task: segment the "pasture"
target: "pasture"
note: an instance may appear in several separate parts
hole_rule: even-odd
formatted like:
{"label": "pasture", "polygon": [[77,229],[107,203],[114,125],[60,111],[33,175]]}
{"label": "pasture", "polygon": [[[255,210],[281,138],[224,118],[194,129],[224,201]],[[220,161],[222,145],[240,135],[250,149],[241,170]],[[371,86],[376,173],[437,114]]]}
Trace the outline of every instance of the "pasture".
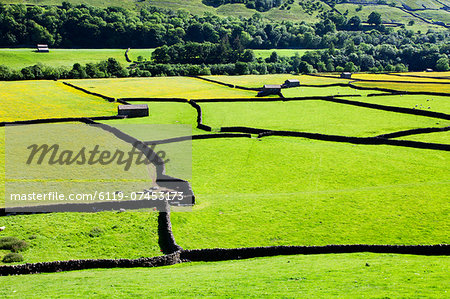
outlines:
{"label": "pasture", "polygon": [[255,97],[257,92],[233,89],[217,84],[207,82],[197,79],[189,77],[157,77],[155,78],[131,78],[109,79],[73,80],[66,80],[69,82],[93,92],[104,94],[115,98],[132,97],[163,98],[184,98],[191,99],[212,98]]}
{"label": "pasture", "polygon": [[4,82],[0,82],[0,94],[4,104],[0,108],[0,122],[5,122],[25,120],[51,118],[72,117],[89,117],[111,115],[117,114],[117,104],[113,103],[109,103],[100,98],[88,95],[65,85],[60,82],[52,81],[22,81]]}
{"label": "pasture", "polygon": [[107,297],[115,296],[124,297],[134,296],[153,297],[175,296],[192,297],[206,296],[233,297],[265,297],[269,296],[284,297],[380,297],[442,297],[442,283],[446,280],[448,272],[448,258],[405,255],[358,253],[358,254],[290,256],[285,256],[221,262],[184,264],[161,268],[111,269],[90,270],[50,274],[41,274],[29,276],[20,276],[0,277],[2,285],[0,296],[47,297],[50,289],[54,297],[92,296]]}
{"label": "pasture", "polygon": [[450,125],[449,121],[420,116],[403,114],[399,115],[396,113],[323,101],[307,100],[302,101],[278,102],[263,102],[251,103],[247,102],[229,103],[199,103],[203,109],[203,123],[216,129],[223,127],[244,126],[272,130],[298,131],[323,134],[367,137],[376,136],[388,132],[392,132],[424,127],[434,126],[438,123],[443,126]]}
{"label": "pasture", "polygon": [[[394,244],[399,245],[448,244],[448,195],[450,191],[448,161],[450,157],[447,151],[388,145],[367,145],[325,141],[295,137],[259,137],[253,133],[252,138],[192,140],[192,178],[188,178],[197,199],[191,212],[171,211],[171,223],[176,242],[185,249],[250,247],[255,246],[353,244]],[[42,295],[50,289],[55,296],[71,295],[76,288],[79,294],[113,295],[158,293],[178,295],[181,289],[184,295],[209,295],[234,296],[238,294],[291,296],[319,294],[326,296],[397,296],[414,295],[433,296],[441,292],[449,258],[404,255],[358,253],[352,254],[275,257],[213,263],[191,263],[156,269],[111,269],[0,278],[6,286],[0,294]],[[15,236],[30,242],[31,248],[23,253],[26,262],[63,260],[79,258],[135,258],[161,255],[158,239],[158,214],[147,211],[128,211],[124,213],[104,212],[95,214],[71,213],[1,217],[0,226],[8,226],[2,235]],[[274,98],[263,101],[198,103],[202,109],[203,124],[213,127],[214,132],[225,126],[247,126],[270,130],[285,130],[365,137],[418,128],[450,126],[449,121],[431,117],[379,110],[320,100],[284,101]],[[197,111],[188,103],[169,102],[170,98],[204,99],[213,98],[248,98],[256,96],[256,92],[232,88],[194,78],[166,77],[156,78],[69,80],[72,84],[113,97],[151,97],[166,98],[155,102],[132,102],[149,104],[150,117],[101,121],[112,126],[123,124],[185,124],[193,126],[193,135],[209,133],[196,128]],[[8,112],[4,104],[0,122],[45,117],[114,115],[117,105],[52,81],[2,82],[6,101],[14,110]],[[349,100],[409,108],[445,113],[450,111],[447,97],[430,95],[407,95],[369,96],[375,90],[356,90],[348,86],[312,87],[352,81],[336,78],[311,76],[265,75],[261,76],[210,76],[214,80],[249,87],[260,87],[264,84],[281,84],[287,79],[296,78],[308,86],[282,90],[286,97],[354,94]],[[396,139],[448,144],[448,131],[402,137]],[[39,97],[28,91],[24,100],[20,91],[27,89],[42,93],[47,89],[48,97]],[[143,142],[152,139],[145,131],[132,135]],[[432,84],[417,84],[413,82],[402,86],[403,90]],[[376,82],[378,88],[398,83]],[[371,84],[375,82],[359,81],[353,84]],[[280,283],[268,290],[274,279]],[[375,81],[378,75],[366,75]],[[25,115],[19,108],[27,106]]]}
{"label": "pasture", "polygon": [[[75,63],[79,63],[82,65],[89,63],[97,63],[108,59],[109,58],[114,58],[122,64],[127,64],[125,57],[125,49],[56,49],[50,48],[50,53],[39,53],[35,52],[35,49],[27,48],[12,48],[8,49],[2,48],[0,51],[0,65],[4,65],[13,69],[19,69],[39,63],[56,67],[62,67],[71,68]],[[153,49],[131,49],[128,55],[131,60],[137,60],[138,56],[143,56],[145,59],[150,60]]]}

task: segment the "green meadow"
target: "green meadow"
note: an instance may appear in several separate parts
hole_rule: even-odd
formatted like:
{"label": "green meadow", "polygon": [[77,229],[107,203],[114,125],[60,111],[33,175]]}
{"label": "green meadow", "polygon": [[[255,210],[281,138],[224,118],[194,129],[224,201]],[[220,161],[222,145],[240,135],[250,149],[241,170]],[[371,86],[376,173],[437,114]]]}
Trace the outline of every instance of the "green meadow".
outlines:
{"label": "green meadow", "polygon": [[299,101],[277,102],[254,102],[218,103],[199,103],[203,112],[203,123],[217,129],[221,127],[238,126],[244,126],[272,130],[300,131],[304,132],[363,137],[372,137],[380,134],[423,127],[432,127],[438,123],[442,126],[450,125],[449,121],[427,117],[390,112],[318,100],[303,100]]}
{"label": "green meadow", "polygon": [[[448,197],[450,187],[447,151],[428,150],[386,145],[357,145],[289,137],[257,137],[192,140],[192,176],[189,181],[196,196],[196,203],[191,212],[172,211],[171,220],[176,242],[185,249],[287,245],[366,244],[449,244]],[[109,269],[1,278],[1,295],[38,296],[69,296],[74,295],[109,296],[172,295],[229,297],[251,295],[255,296],[394,297],[416,296],[445,297],[441,290],[449,264],[447,257],[436,257],[359,253],[353,254],[274,257],[212,263],[192,263],[152,269]],[[30,248],[23,252],[24,262],[33,262],[93,258],[135,258],[161,255],[157,232],[157,213],[145,211],[86,213],[61,213],[5,217],[0,218],[0,226],[7,226],[0,236],[14,236],[29,242]],[[390,112],[322,101],[307,100],[291,102],[273,102],[199,103],[203,111],[203,123],[217,130],[223,126],[240,126],[366,137],[415,128],[448,126],[449,122],[441,119]],[[3,99],[13,110],[4,105],[0,121],[7,121],[53,117],[114,115],[118,105],[83,93],[54,81],[1,82]],[[256,92],[231,88],[193,78],[167,77],[153,78],[70,80],[74,85],[114,97],[181,97],[191,99],[213,98],[254,97]],[[301,87],[284,90],[288,96],[319,96],[351,93],[360,96],[347,99],[410,108],[448,113],[450,108],[446,96],[366,96],[373,91],[360,91],[344,87]],[[197,111],[187,103],[160,102],[132,102],[149,105],[150,117],[102,121],[108,125],[135,124],[191,124],[194,134],[207,134],[196,128]],[[285,79],[298,78],[303,84],[320,85],[349,81],[336,78],[284,75],[257,76],[211,76],[214,80],[251,87],[283,83]],[[448,144],[448,131],[403,137],[398,139]],[[137,132],[124,130],[144,142],[153,138],[146,132]],[[0,158],[4,161],[4,129],[1,129]],[[0,162],[1,179],[4,184],[4,162]],[[2,186],[0,197],[5,198]],[[0,257],[8,252],[0,250]]]}
{"label": "green meadow", "polygon": [[[64,67],[71,68],[75,63],[79,63],[83,65],[87,63],[97,63],[110,58],[114,58],[122,64],[127,64],[125,57],[125,49],[53,49],[50,47],[50,53],[39,53],[35,52],[35,49],[27,48],[20,48],[0,49],[0,65],[5,65],[14,69],[19,69],[39,63],[56,67]],[[153,49],[131,49],[129,53],[129,58],[136,61],[139,55],[150,61]]]}
{"label": "green meadow", "polygon": [[50,289],[52,296],[59,297],[85,296],[90,297],[152,297],[156,298],[169,296],[198,297],[286,297],[324,297],[331,298],[354,297],[419,297],[446,298],[445,292],[442,288],[448,274],[448,257],[430,257],[424,256],[358,253],[354,254],[328,255],[284,256],[220,262],[183,264],[162,268],[108,269],[91,270],[23,276],[0,277],[1,286],[0,293],[1,297],[48,297]]}
{"label": "green meadow", "polygon": [[199,79],[188,77],[155,77],[153,78],[131,78],[109,79],[70,80],[67,81],[88,90],[110,96],[115,98],[130,97],[177,98],[195,99],[210,98],[256,97],[257,92],[236,89],[232,89],[228,87],[217,84],[207,82]]}

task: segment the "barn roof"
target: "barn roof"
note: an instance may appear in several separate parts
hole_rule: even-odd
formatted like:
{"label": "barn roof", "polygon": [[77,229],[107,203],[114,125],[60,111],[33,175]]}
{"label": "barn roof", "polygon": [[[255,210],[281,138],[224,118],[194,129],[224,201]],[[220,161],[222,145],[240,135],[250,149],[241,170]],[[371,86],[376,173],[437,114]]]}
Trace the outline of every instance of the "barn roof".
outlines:
{"label": "barn roof", "polygon": [[281,89],[281,85],[264,85],[264,89]]}

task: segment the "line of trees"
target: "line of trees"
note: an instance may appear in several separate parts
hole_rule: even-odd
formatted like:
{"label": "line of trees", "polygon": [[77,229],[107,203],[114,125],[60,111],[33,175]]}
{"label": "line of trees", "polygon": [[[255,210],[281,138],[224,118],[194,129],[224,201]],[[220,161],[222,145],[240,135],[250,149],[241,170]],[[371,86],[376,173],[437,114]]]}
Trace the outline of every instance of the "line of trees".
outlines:
{"label": "line of trees", "polygon": [[258,12],[248,18],[222,17],[207,13],[202,16],[192,15],[185,11],[174,11],[149,7],[134,11],[118,7],[98,8],[85,5],[72,6],[64,1],[62,6],[56,7],[25,6],[20,4],[0,5],[0,47],[33,46],[41,42],[54,47],[77,48],[155,48],[165,45],[169,46],[181,43],[191,42],[204,43],[202,42],[218,43],[227,38],[232,48],[267,49],[277,48],[310,49],[319,49],[328,48],[332,44],[337,48],[343,48],[347,39],[357,39],[359,43],[376,45],[386,43],[394,45],[432,43],[449,43],[450,32],[430,32],[418,34],[406,29],[395,31],[391,28],[385,28],[381,22],[381,17],[375,13],[370,15],[367,21],[373,25],[361,25],[362,21],[357,15],[350,18],[329,11],[321,13],[319,21],[315,24],[297,23],[286,21],[275,22],[266,20]]}

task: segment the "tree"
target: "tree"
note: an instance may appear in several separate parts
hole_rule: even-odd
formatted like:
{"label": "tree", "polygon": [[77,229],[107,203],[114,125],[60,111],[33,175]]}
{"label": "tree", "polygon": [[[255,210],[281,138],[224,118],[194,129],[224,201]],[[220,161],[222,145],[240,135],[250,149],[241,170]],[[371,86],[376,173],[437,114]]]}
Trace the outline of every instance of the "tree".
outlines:
{"label": "tree", "polygon": [[248,64],[244,62],[236,62],[235,65],[235,70],[236,74],[243,75],[245,75],[249,73]]}
{"label": "tree", "polygon": [[252,49],[246,49],[241,56],[241,61],[246,62],[253,62],[255,59],[255,55]]}
{"label": "tree", "polygon": [[357,70],[355,64],[352,62],[347,62],[344,67],[344,71],[349,72],[355,72]]}
{"label": "tree", "polygon": [[301,61],[300,65],[299,66],[299,72],[302,73],[306,73],[306,74],[314,72],[313,71],[313,66],[308,63],[304,61]]}
{"label": "tree", "polygon": [[436,63],[436,70],[441,71],[446,71],[450,70],[449,61],[449,59],[445,57],[441,57],[443,58],[438,59]]}
{"label": "tree", "polygon": [[266,59],[266,62],[270,63],[274,63],[278,62],[279,58],[278,53],[275,51],[273,51],[270,56],[270,57]]}
{"label": "tree", "polygon": [[354,16],[350,18],[347,24],[348,24],[349,28],[356,30],[360,28],[361,26],[361,18],[360,20],[359,16]]}
{"label": "tree", "polygon": [[381,14],[377,12],[373,11],[368,17],[367,23],[375,25],[377,26],[381,24],[382,22],[381,18]]}

